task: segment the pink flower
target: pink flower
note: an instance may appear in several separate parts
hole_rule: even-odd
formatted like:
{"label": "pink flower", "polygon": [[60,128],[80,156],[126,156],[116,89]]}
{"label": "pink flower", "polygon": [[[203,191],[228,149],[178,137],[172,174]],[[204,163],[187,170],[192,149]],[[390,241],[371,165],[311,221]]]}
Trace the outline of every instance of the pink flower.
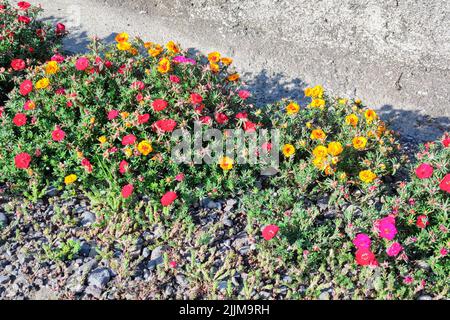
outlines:
{"label": "pink flower", "polygon": [[440,251],[441,256],[446,256],[448,254],[448,250],[445,248],[441,248]]}
{"label": "pink flower", "polygon": [[128,166],[129,166],[128,162],[124,160],[122,160],[119,165],[119,171],[121,174],[125,174],[128,170]]}
{"label": "pink flower", "polygon": [[411,284],[413,282],[413,278],[410,276],[405,276],[403,280],[404,283],[407,284]]}
{"label": "pink flower", "polygon": [[155,99],[152,103],[153,110],[158,112],[163,110],[168,106],[168,102],[163,99]]}
{"label": "pink flower", "polygon": [[25,80],[21,83],[20,88],[20,94],[24,96],[28,95],[33,89],[33,83],[29,80]]}
{"label": "pink flower", "polygon": [[87,58],[83,57],[79,58],[78,58],[75,64],[76,69],[80,71],[83,71],[88,68],[89,64],[89,60]]}
{"label": "pink flower", "polygon": [[250,121],[245,121],[243,127],[245,132],[252,132],[256,131],[256,124]]}
{"label": "pink flower", "polygon": [[279,230],[279,227],[273,224],[269,225],[268,225],[263,228],[262,233],[263,238],[268,241],[275,237],[277,234]]}
{"label": "pink flower", "polygon": [[223,113],[216,113],[215,116],[216,121],[220,124],[223,124],[227,122],[228,120],[228,116]]}
{"label": "pink flower", "polygon": [[131,88],[137,90],[143,90],[145,88],[145,84],[141,81],[136,81],[131,84]]}
{"label": "pink flower", "polygon": [[178,76],[174,75],[170,75],[169,78],[169,80],[173,83],[178,83],[180,82],[180,78]]}
{"label": "pink flower", "polygon": [[395,226],[395,219],[392,217],[387,217],[378,221],[378,224],[379,236],[388,240],[392,240],[395,236],[397,234],[397,230]]}
{"label": "pink flower", "polygon": [[122,145],[124,145],[125,146],[134,144],[136,141],[136,137],[132,134],[131,134],[124,136],[122,139]]}
{"label": "pink flower", "polygon": [[247,120],[248,117],[247,112],[238,112],[240,113],[236,114],[236,119]]}
{"label": "pink flower", "polygon": [[31,5],[30,3],[23,1],[21,1],[17,3],[18,7],[22,10],[27,10]]}
{"label": "pink flower", "polygon": [[251,93],[249,91],[245,90],[240,90],[238,93],[239,97],[243,100],[245,100],[251,96]]}
{"label": "pink flower", "polygon": [[196,63],[197,62],[193,59],[182,56],[176,56],[171,60],[175,63],[186,64],[190,64],[195,65]]}
{"label": "pink flower", "polygon": [[57,23],[55,27],[55,31],[57,35],[61,35],[65,33],[66,29],[65,25],[61,23]]}
{"label": "pink flower", "polygon": [[58,53],[57,53],[51,57],[51,61],[55,61],[59,63],[63,62],[65,59],[65,57]]}
{"label": "pink flower", "polygon": [[52,133],[52,139],[57,142],[59,142],[63,140],[65,136],[65,132],[59,128],[56,128]]}
{"label": "pink flower", "polygon": [[450,145],[450,136],[446,136],[443,140],[442,143],[445,148],[448,148]]}
{"label": "pink flower", "polygon": [[148,122],[150,118],[150,115],[148,114],[144,114],[142,115],[138,115],[138,124],[143,124]]}
{"label": "pink flower", "polygon": [[87,158],[83,158],[81,162],[81,165],[85,168],[87,172],[91,173],[93,169],[93,168],[90,162]]}
{"label": "pink flower", "polygon": [[403,247],[397,242],[393,242],[390,247],[386,251],[388,255],[389,256],[393,257],[396,256],[402,251]]}
{"label": "pink flower", "polygon": [[416,224],[418,228],[424,229],[428,224],[429,226],[429,221],[427,216],[425,215],[421,215],[417,217],[417,221]]}
{"label": "pink flower", "polygon": [[430,164],[426,163],[422,163],[424,164],[421,164],[417,167],[415,172],[417,177],[420,179],[426,179],[431,177],[433,173],[433,168]]}
{"label": "pink flower", "polygon": [[156,130],[158,130],[164,132],[172,132],[176,126],[177,125],[176,121],[175,121],[171,119],[162,119],[157,121],[153,124],[153,128]]}
{"label": "pink flower", "polygon": [[109,111],[107,116],[108,118],[108,120],[112,120],[116,118],[119,114],[119,111],[117,110],[113,110]]}
{"label": "pink flower", "polygon": [[190,98],[191,103],[195,105],[196,104],[200,104],[203,100],[202,96],[196,93],[191,93]]}
{"label": "pink flower", "polygon": [[170,267],[172,268],[176,268],[177,266],[177,262],[172,260],[172,261],[169,262]]}
{"label": "pink flower", "polygon": [[360,249],[362,248],[366,248],[366,249],[370,248],[371,243],[371,239],[370,238],[367,234],[362,233],[360,234],[359,234],[354,238],[353,243],[354,244],[356,248]]}
{"label": "pink flower", "polygon": [[185,177],[184,173],[178,173],[180,174],[176,175],[175,179],[176,181],[181,182],[183,181]]}
{"label": "pink flower", "polygon": [[134,188],[132,184],[127,184],[129,185],[126,185],[122,188],[121,193],[123,198],[126,199],[132,195],[133,191]]}
{"label": "pink flower", "polygon": [[172,191],[170,191],[163,195],[163,196],[160,201],[162,205],[166,207],[172,204],[177,198],[178,197],[176,193]]}

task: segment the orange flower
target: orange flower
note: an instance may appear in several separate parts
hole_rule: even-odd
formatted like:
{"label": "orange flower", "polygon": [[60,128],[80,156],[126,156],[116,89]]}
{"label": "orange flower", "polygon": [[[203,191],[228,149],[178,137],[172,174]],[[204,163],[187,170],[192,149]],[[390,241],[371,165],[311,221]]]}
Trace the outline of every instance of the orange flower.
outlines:
{"label": "orange flower", "polygon": [[282,151],[285,157],[289,158],[290,157],[295,154],[295,147],[293,145],[289,144],[285,144],[282,149]]}
{"label": "orange flower", "polygon": [[232,168],[234,163],[233,159],[230,158],[226,156],[224,157],[222,157],[219,162],[220,167],[225,171],[233,169]]}
{"label": "orange flower", "polygon": [[129,38],[129,35],[127,33],[123,32],[119,34],[115,37],[116,42],[120,43],[123,42],[127,42]]}
{"label": "orange flower", "polygon": [[310,136],[312,140],[324,140],[326,137],[326,135],[322,129],[314,129],[311,134],[311,136]]}
{"label": "orange flower", "polygon": [[356,127],[356,126],[358,123],[359,119],[358,119],[357,115],[353,114],[351,114],[347,116],[346,115],[345,122],[348,125],[352,125],[350,126]]}
{"label": "orange flower", "polygon": [[170,70],[171,65],[169,59],[165,58],[163,58],[159,61],[158,66],[158,68],[157,68],[159,72],[164,74],[165,73],[169,72]]}
{"label": "orange flower", "polygon": [[352,143],[354,148],[358,150],[361,150],[365,149],[367,143],[367,139],[365,137],[361,137],[359,136],[354,138],[353,137]]}
{"label": "orange flower", "polygon": [[146,156],[153,151],[153,149],[151,143],[146,140],[144,140],[139,143],[137,148],[139,152],[145,156]]}
{"label": "orange flower", "polygon": [[131,44],[129,42],[123,41],[125,42],[119,42],[117,45],[118,50],[123,51],[127,51],[131,48]]}
{"label": "orange flower", "polygon": [[219,72],[219,65],[216,63],[210,63],[210,68],[213,73],[215,73]]}
{"label": "orange flower", "polygon": [[221,57],[221,61],[224,65],[228,66],[232,64],[233,60],[232,58],[223,57],[222,59]]}
{"label": "orange flower", "polygon": [[298,113],[300,108],[298,104],[294,102],[290,102],[286,108],[286,112],[289,116],[290,115]]}
{"label": "orange flower", "polygon": [[157,44],[153,46],[149,49],[148,50],[149,55],[153,56],[151,57],[156,57],[161,54],[161,53],[163,50],[162,46],[158,44]]}
{"label": "orange flower", "polygon": [[179,47],[174,43],[176,42],[170,41],[166,44],[166,46],[169,52],[176,54],[180,52],[180,51]]}
{"label": "orange flower", "polygon": [[377,115],[375,111],[371,109],[369,109],[365,111],[364,115],[366,120],[369,124],[373,122],[373,121],[377,119]]}
{"label": "orange flower", "polygon": [[240,77],[238,73],[235,73],[230,75],[227,78],[229,81],[234,82],[238,80],[239,80]]}
{"label": "orange flower", "polygon": [[208,59],[210,63],[218,63],[220,60],[221,55],[220,54],[220,53],[216,51],[208,54]]}

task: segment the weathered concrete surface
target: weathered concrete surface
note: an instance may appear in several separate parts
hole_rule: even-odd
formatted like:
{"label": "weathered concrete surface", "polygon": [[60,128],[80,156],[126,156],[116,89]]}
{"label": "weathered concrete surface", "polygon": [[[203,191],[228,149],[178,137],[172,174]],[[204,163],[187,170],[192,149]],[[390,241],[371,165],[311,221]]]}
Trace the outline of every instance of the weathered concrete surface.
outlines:
{"label": "weathered concrete surface", "polygon": [[450,0],[389,0],[385,1],[367,0],[328,0],[316,1],[294,0],[115,0],[104,1],[82,0],[31,0],[32,3],[42,3],[46,10],[46,19],[57,19],[66,17],[67,23],[73,32],[66,44],[68,49],[82,52],[88,41],[88,36],[95,35],[111,41],[116,32],[125,31],[148,40],[164,42],[170,39],[176,40],[184,47],[193,47],[206,52],[216,50],[234,58],[236,67],[245,74],[248,84],[256,94],[258,103],[270,102],[285,96],[302,100],[302,87],[308,84],[322,84],[334,93],[344,96],[357,97],[376,108],[404,134],[413,136],[418,140],[435,139],[450,125]]}

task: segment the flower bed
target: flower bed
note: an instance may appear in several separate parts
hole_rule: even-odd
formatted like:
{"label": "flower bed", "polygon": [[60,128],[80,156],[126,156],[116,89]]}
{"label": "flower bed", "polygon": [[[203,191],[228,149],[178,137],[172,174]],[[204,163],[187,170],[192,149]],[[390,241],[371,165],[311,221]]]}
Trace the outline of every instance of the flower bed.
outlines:
{"label": "flower bed", "polygon": [[27,69],[31,70],[34,66],[51,58],[59,46],[63,37],[66,33],[65,27],[61,22],[53,26],[40,22],[37,18],[42,9],[31,5],[27,2],[21,1],[14,6],[7,1],[0,1],[0,25],[1,25],[0,38],[0,103],[2,103],[18,77],[24,75]]}

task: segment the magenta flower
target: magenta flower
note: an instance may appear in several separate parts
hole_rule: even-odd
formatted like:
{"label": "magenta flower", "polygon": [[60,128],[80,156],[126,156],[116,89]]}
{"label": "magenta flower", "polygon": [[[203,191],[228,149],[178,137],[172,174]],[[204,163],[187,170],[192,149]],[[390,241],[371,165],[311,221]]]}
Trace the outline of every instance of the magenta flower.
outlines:
{"label": "magenta flower", "polygon": [[402,251],[403,247],[397,242],[393,242],[389,248],[388,248],[386,252],[387,252],[388,256],[394,257],[396,256]]}
{"label": "magenta flower", "polygon": [[371,243],[371,239],[370,238],[367,234],[362,233],[360,234],[359,234],[354,238],[353,243],[354,244],[356,248],[360,249],[362,248],[366,248],[366,249],[370,248]]}

